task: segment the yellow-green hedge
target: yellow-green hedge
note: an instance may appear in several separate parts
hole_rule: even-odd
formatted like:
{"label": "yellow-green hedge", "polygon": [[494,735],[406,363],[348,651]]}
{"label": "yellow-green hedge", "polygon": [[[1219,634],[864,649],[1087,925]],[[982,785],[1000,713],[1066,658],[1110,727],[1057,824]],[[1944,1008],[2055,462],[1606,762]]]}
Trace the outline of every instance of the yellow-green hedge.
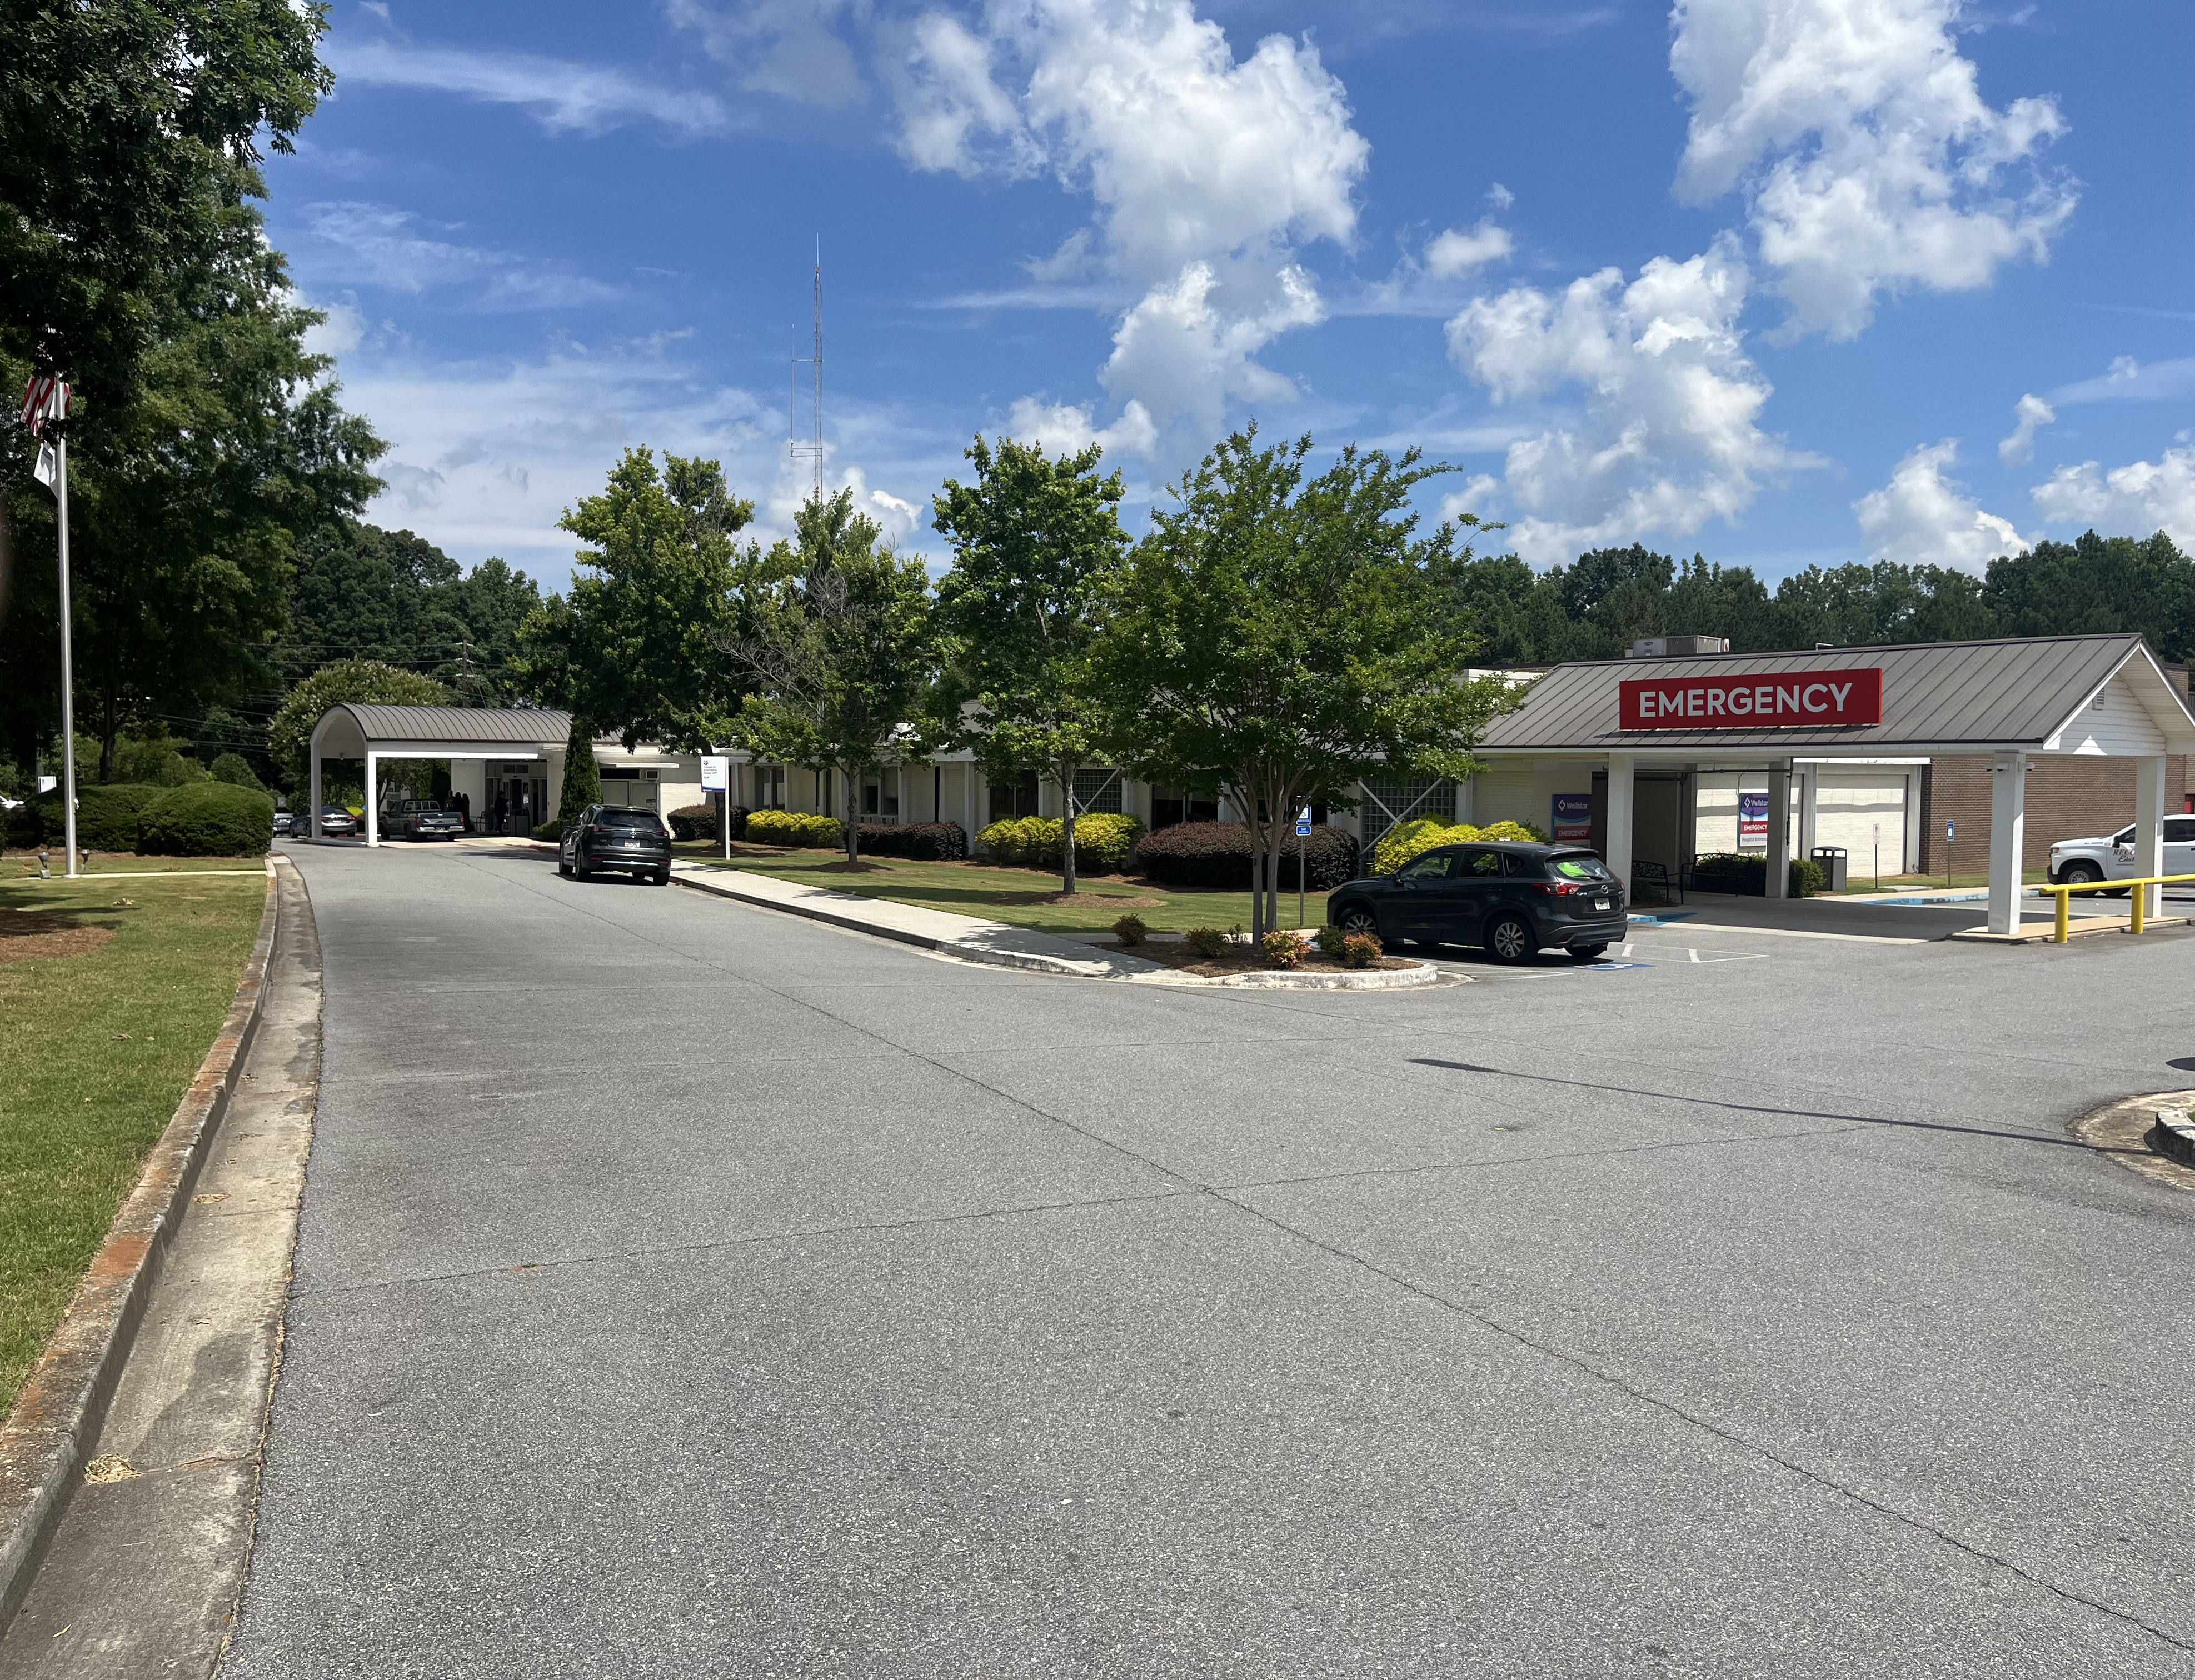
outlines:
{"label": "yellow-green hedge", "polygon": [[[1062,820],[1029,817],[995,822],[982,829],[977,840],[994,861],[1025,867],[1055,869],[1062,866],[1064,824]],[[1132,816],[1109,813],[1085,813],[1076,819],[1076,867],[1079,873],[1107,874],[1121,872],[1144,831],[1141,821]]]}
{"label": "yellow-green hedge", "polygon": [[1488,840],[1545,843],[1548,836],[1528,825],[1506,820],[1483,826],[1467,824],[1447,825],[1434,818],[1420,818],[1396,826],[1374,849],[1371,872],[1378,876],[1389,874],[1419,855],[1441,846]]}
{"label": "yellow-green hedge", "polygon": [[826,815],[774,810],[752,811],[746,819],[745,838],[752,843],[790,847],[838,848],[844,844],[843,826],[838,819]]}

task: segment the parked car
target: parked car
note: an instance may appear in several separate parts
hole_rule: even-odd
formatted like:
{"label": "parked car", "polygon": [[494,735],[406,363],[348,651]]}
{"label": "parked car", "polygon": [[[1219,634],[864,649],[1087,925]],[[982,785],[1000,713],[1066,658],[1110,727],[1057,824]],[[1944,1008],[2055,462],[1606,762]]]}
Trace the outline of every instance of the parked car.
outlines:
{"label": "parked car", "polygon": [[[2054,843],[2050,849],[2048,878],[2055,884],[2077,884],[2131,878],[2138,873],[2135,844],[2136,826],[2129,825],[2114,834]],[[2195,873],[2195,815],[2166,817],[2163,823],[2163,872],[2168,875]]]}
{"label": "parked car", "polygon": [[1585,849],[1541,843],[1492,842],[1437,849],[1413,860],[1389,876],[1351,881],[1332,891],[1328,920],[1345,931],[1373,931],[1384,941],[1481,946],[1503,963],[1522,963],[1542,948],[1558,947],[1581,962],[1597,959],[1627,932],[1628,910],[1622,887],[1598,855]]}
{"label": "parked car", "polygon": [[350,836],[357,833],[358,825],[350,810],[338,806],[329,805],[322,807],[320,820],[320,828],[322,837]]}
{"label": "parked car", "polygon": [[446,810],[437,801],[413,799],[393,803],[382,809],[378,820],[378,831],[381,837],[419,840],[453,840],[463,831],[463,822],[455,810]]}
{"label": "parked car", "polygon": [[298,826],[294,814],[285,808],[277,808],[273,814],[273,834],[278,837],[291,837],[297,831]]}
{"label": "parked car", "polygon": [[652,876],[657,884],[667,884],[671,876],[671,836],[655,811],[598,805],[588,807],[564,831],[560,841],[560,874],[583,879],[599,869],[630,870],[637,877]]}

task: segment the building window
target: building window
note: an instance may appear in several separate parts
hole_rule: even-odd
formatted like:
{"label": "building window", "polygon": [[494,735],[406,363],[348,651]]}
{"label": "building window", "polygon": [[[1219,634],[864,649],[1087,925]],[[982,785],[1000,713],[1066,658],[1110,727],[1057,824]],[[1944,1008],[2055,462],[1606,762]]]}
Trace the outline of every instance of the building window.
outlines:
{"label": "building window", "polygon": [[1367,780],[1361,784],[1365,797],[1361,810],[1363,848],[1368,854],[1392,828],[1406,821],[1430,816],[1445,824],[1454,823],[1456,807],[1456,784],[1449,778],[1428,780]]}
{"label": "building window", "polygon": [[1039,815],[1040,797],[1039,775],[1034,771],[1024,772],[1013,782],[993,782],[990,787],[990,820],[994,822]]}
{"label": "building window", "polygon": [[1218,808],[1216,795],[1164,785],[1154,785],[1152,791],[1153,828],[1156,830],[1187,821],[1216,821]]}
{"label": "building window", "polygon": [[1122,811],[1123,780],[1118,768],[1087,768],[1077,771],[1074,787],[1075,805],[1078,814],[1095,812],[1117,814]]}

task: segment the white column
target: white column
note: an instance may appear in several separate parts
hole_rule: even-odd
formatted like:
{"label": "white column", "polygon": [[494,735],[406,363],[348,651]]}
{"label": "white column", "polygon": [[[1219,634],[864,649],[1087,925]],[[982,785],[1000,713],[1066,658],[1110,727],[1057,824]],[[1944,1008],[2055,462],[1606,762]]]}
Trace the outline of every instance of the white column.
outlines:
{"label": "white column", "polygon": [[[2135,873],[2142,877],[2163,873],[2162,826],[2165,814],[2166,759],[2160,755],[2136,759]],[[2140,889],[2145,895],[2145,917],[2161,914],[2161,889],[2154,885]]]}
{"label": "white column", "polygon": [[2016,934],[2019,927],[2025,829],[2024,803],[2026,767],[2024,754],[2017,751],[1995,754],[1991,764],[1991,828],[1987,930],[1998,935]]}
{"label": "white column", "polygon": [[1608,808],[1604,827],[1604,862],[1622,884],[1627,900],[1632,895],[1634,793],[1633,756],[1628,754],[1610,753],[1608,757]]}
{"label": "white column", "polygon": [[969,854],[972,859],[978,830],[976,822],[976,776],[972,762],[964,762],[960,767],[964,787],[964,826]]}
{"label": "white column", "polygon": [[1808,765],[1797,769],[1798,795],[1798,856],[1810,859],[1817,844],[1818,785],[1822,766]]}
{"label": "white column", "polygon": [[367,751],[365,761],[365,790],[364,804],[367,843],[370,847],[377,847],[377,776],[380,755]]}
{"label": "white column", "polygon": [[1921,841],[1921,771],[1916,768],[1909,768],[1904,780],[1898,871],[1900,874],[1917,874],[1920,866]]}
{"label": "white column", "polygon": [[1767,851],[1766,863],[1766,897],[1770,900],[1782,900],[1788,897],[1790,854],[1791,767],[1788,760],[1772,766],[1768,777],[1767,805]]}
{"label": "white column", "polygon": [[320,817],[323,800],[322,782],[322,760],[315,745],[310,753],[309,799],[308,834],[313,840],[321,838]]}

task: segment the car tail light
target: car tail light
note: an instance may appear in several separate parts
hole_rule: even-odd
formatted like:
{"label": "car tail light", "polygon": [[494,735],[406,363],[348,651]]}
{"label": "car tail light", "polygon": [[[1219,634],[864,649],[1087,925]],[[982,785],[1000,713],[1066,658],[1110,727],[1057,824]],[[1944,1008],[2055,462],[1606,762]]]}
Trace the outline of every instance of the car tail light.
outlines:
{"label": "car tail light", "polygon": [[1557,897],[1580,895],[1593,889],[1582,883],[1564,881],[1561,882],[1541,882],[1534,883],[1541,891]]}

